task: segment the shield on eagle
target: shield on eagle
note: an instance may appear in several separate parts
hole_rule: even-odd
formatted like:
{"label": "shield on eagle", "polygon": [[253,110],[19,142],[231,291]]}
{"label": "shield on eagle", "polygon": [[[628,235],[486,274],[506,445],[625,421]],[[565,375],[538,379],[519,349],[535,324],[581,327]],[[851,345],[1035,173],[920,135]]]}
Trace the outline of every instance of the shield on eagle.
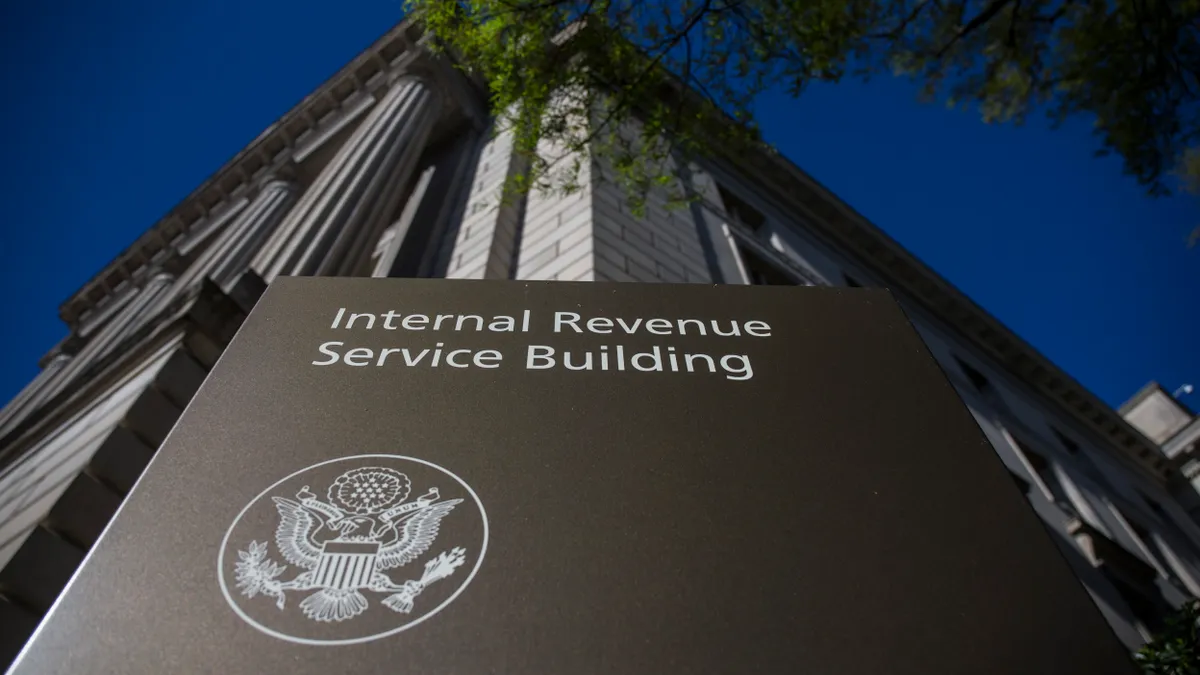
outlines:
{"label": "shield on eagle", "polygon": [[323,544],[313,582],[317,586],[344,591],[355,590],[368,587],[376,569],[376,565],[380,544],[376,542],[348,542],[328,541]]}

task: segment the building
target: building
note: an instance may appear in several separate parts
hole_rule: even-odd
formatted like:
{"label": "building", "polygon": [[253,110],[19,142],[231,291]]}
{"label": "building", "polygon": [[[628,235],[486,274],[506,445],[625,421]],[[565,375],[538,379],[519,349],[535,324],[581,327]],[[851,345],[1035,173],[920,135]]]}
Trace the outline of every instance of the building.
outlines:
{"label": "building", "polygon": [[422,48],[417,30],[401,23],[255,139],[60,307],[70,335],[42,359],[42,372],[0,412],[0,647],[11,660],[78,567],[264,288],[279,275],[334,275],[856,286],[887,286],[893,290],[1049,532],[1117,634],[1132,649],[1142,643],[1169,609],[1200,593],[1200,495],[1158,446],[802,171],[778,156],[715,157],[674,169],[703,199],[687,209],[670,210],[653,194],[644,217],[635,216],[593,166],[583,190],[566,197],[534,193],[519,202],[501,203],[495,197],[507,174],[517,169],[508,137],[490,133],[486,98],[477,84]]}
{"label": "building", "polygon": [[[1171,461],[1171,466],[1175,468],[1200,492],[1200,417],[1174,395],[1163,388],[1156,382],[1150,382],[1120,407],[1118,411],[1127,422],[1160,447],[1160,451]],[[1191,393],[1193,386],[1186,385],[1175,392],[1181,394]]]}

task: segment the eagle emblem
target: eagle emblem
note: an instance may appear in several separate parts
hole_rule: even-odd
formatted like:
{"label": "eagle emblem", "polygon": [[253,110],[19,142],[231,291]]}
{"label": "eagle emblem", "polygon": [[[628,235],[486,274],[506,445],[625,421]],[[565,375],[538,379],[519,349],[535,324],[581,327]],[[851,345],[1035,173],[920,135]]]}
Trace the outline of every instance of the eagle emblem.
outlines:
{"label": "eagle emblem", "polygon": [[267,542],[251,541],[246,549],[238,550],[234,570],[237,588],[244,597],[271,596],[279,610],[285,610],[287,592],[307,593],[298,606],[306,617],[317,622],[342,622],[358,616],[368,608],[366,592],[384,595],[380,604],[397,613],[409,614],[417,597],[427,586],[452,575],[465,561],[466,550],[458,546],[426,560],[421,577],[397,583],[388,574],[424,556],[436,540],[441,522],[463,499],[442,499],[436,486],[415,499],[407,500],[413,487],[408,475],[389,467],[369,466],[343,472],[328,487],[324,501],[306,484],[292,498],[272,497],[279,518],[274,541],[285,562],[303,571],[287,582],[280,579],[290,566],[269,560]]}

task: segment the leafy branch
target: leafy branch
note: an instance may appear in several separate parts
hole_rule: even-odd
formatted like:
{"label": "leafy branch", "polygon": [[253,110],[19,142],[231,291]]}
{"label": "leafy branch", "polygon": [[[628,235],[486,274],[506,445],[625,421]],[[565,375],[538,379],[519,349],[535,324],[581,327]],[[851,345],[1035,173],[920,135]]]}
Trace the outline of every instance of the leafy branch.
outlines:
{"label": "leafy branch", "polygon": [[702,155],[715,145],[759,144],[753,109],[762,93],[779,87],[798,97],[813,83],[890,73],[918,81],[926,97],[974,111],[987,123],[1021,122],[1035,111],[1043,111],[1056,123],[1080,117],[1093,121],[1099,152],[1119,154],[1127,171],[1152,195],[1170,194],[1173,188],[1200,185],[1200,162],[1193,159],[1200,144],[1200,0],[407,0],[407,7],[461,67],[483,76],[500,128],[511,132],[524,170],[507,189],[512,195],[531,189],[574,191],[587,167],[597,163],[639,203],[673,181],[672,158]]}

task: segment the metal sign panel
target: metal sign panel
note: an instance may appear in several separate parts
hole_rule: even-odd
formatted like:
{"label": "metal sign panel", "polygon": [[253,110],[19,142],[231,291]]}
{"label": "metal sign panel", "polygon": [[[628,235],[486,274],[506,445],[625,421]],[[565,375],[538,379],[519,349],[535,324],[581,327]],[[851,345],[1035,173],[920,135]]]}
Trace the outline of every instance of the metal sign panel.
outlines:
{"label": "metal sign panel", "polygon": [[270,287],[193,401],[113,522],[15,667],[14,673],[543,673],[746,673],[1048,675],[1133,673],[1133,667],[894,300],[886,292],[855,289],[285,278]]}

